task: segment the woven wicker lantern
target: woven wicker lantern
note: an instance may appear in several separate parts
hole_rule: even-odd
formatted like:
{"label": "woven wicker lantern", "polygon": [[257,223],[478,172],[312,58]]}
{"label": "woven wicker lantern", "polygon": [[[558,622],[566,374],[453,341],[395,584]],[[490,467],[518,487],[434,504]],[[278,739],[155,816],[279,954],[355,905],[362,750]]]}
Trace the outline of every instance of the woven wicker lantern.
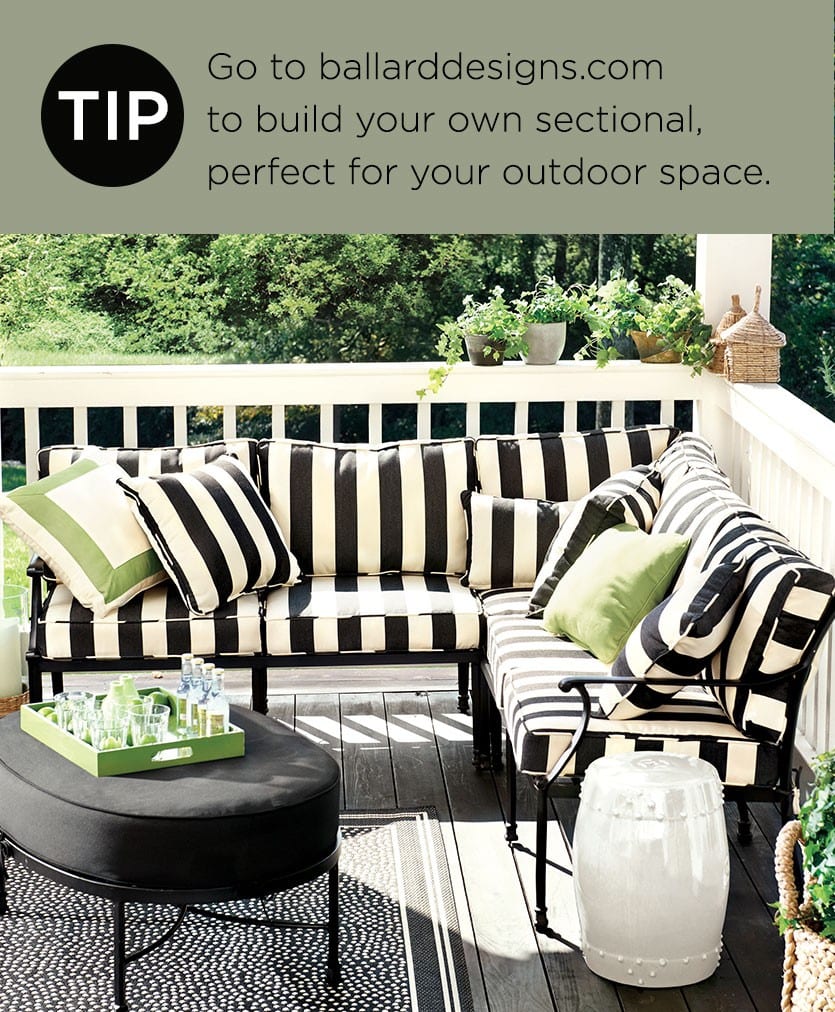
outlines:
{"label": "woven wicker lantern", "polygon": [[729,328],[721,332],[720,336],[725,348],[725,376],[731,382],[780,382],[780,348],[786,344],[786,336],[770,324],[759,312],[761,287],[757,286],[753,310]]}
{"label": "woven wicker lantern", "polygon": [[725,346],[721,336],[722,332],[741,320],[747,313],[740,304],[740,296],[734,293],[731,297],[732,305],[724,314],[717,325],[711,338],[711,342],[714,347],[714,356],[708,367],[711,372],[724,373],[725,367]]}

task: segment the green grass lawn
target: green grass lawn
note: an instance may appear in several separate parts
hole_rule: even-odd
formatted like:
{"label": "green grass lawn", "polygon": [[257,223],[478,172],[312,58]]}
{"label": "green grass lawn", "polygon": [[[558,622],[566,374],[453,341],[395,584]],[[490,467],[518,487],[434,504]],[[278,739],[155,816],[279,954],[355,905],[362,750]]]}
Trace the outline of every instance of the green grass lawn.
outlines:
{"label": "green grass lawn", "polygon": [[[3,529],[3,538],[4,584],[27,586],[26,569],[31,552],[13,531],[4,524]],[[25,483],[25,468],[21,465],[3,463],[2,468],[2,487],[4,491],[8,491]]]}

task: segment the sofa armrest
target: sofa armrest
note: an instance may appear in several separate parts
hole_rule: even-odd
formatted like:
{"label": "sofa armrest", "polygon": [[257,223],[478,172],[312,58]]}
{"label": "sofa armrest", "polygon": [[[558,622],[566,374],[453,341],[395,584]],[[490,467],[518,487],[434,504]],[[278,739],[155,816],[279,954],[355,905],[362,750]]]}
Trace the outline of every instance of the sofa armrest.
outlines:
{"label": "sofa armrest", "polygon": [[790,680],[808,666],[804,663],[767,678],[745,679],[711,679],[709,683],[696,678],[688,679],[682,676],[643,678],[636,676],[590,675],[578,674],[562,677],[557,684],[561,691],[568,692],[581,686],[617,684],[634,685],[638,684],[675,686],[681,688],[704,685],[739,688],[759,688]]}

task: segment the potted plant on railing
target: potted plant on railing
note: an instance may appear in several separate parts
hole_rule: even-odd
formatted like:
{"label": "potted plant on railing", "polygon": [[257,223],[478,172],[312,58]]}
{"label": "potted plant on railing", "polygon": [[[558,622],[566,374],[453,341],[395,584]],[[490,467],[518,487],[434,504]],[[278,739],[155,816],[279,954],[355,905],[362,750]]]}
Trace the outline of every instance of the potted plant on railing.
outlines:
{"label": "potted plant on railing", "polygon": [[[779,889],[776,922],[785,939],[784,977],[781,1008],[796,1010],[835,1008],[835,750],[816,757],[814,763],[815,783],[808,799],[800,809],[798,820],[787,823],[780,832],[775,850],[775,870]],[[794,848],[799,841],[802,846],[802,860],[805,882],[803,901],[799,904],[795,879]]]}
{"label": "potted plant on railing", "polygon": [[650,300],[643,294],[637,281],[615,274],[601,287],[591,286],[588,291],[589,304],[585,314],[590,333],[585,343],[576,354],[576,358],[594,357],[601,368],[613,360],[626,357],[635,357],[634,345],[629,335],[636,327],[636,314],[650,310]]}
{"label": "potted plant on railing", "polygon": [[659,298],[652,300],[642,292],[637,281],[616,275],[593,293],[587,316],[591,334],[575,357],[594,356],[601,367],[618,358],[634,356],[635,348],[642,362],[684,362],[697,374],[713,357],[713,347],[709,342],[711,328],[704,320],[704,313],[699,293],[682,280],[671,275],[659,286]]}
{"label": "potted plant on railing", "polygon": [[590,301],[589,288],[576,284],[565,289],[552,277],[543,277],[538,280],[533,292],[524,292],[516,302],[517,308],[527,325],[522,335],[522,341],[526,347],[521,353],[524,361],[530,365],[553,365],[560,357],[564,349],[566,337],[566,325],[587,314]]}
{"label": "potted plant on railing", "polygon": [[[463,298],[464,308],[457,318],[437,325],[442,333],[435,347],[442,360],[442,364],[429,370],[428,390],[434,393],[438,391],[455,365],[462,360],[465,347],[470,363],[479,366],[500,366],[506,357],[513,357],[528,349],[522,338],[527,323],[518,308],[505,299],[503,289],[496,285],[485,300],[477,302],[471,294]],[[422,390],[418,392],[422,397],[427,391]]]}
{"label": "potted plant on railing", "polygon": [[681,362],[690,366],[696,374],[713,358],[714,348],[710,341],[712,329],[704,320],[704,311],[700,295],[690,285],[670,274],[659,287],[659,298],[635,314],[632,336],[643,362]]}

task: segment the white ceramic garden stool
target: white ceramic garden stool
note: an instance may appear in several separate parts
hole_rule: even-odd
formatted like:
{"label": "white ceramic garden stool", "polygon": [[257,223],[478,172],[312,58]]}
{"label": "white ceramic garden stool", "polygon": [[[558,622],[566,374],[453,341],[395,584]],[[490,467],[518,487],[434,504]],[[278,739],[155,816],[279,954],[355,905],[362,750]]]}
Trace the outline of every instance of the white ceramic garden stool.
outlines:
{"label": "white ceramic garden stool", "polygon": [[590,763],[583,782],[573,845],[574,880],[585,962],[593,972],[613,981],[645,987],[685,986],[709,977],[718,966],[729,885],[729,860],[721,781],[714,767],[697,757],[643,752],[605,756]]}

